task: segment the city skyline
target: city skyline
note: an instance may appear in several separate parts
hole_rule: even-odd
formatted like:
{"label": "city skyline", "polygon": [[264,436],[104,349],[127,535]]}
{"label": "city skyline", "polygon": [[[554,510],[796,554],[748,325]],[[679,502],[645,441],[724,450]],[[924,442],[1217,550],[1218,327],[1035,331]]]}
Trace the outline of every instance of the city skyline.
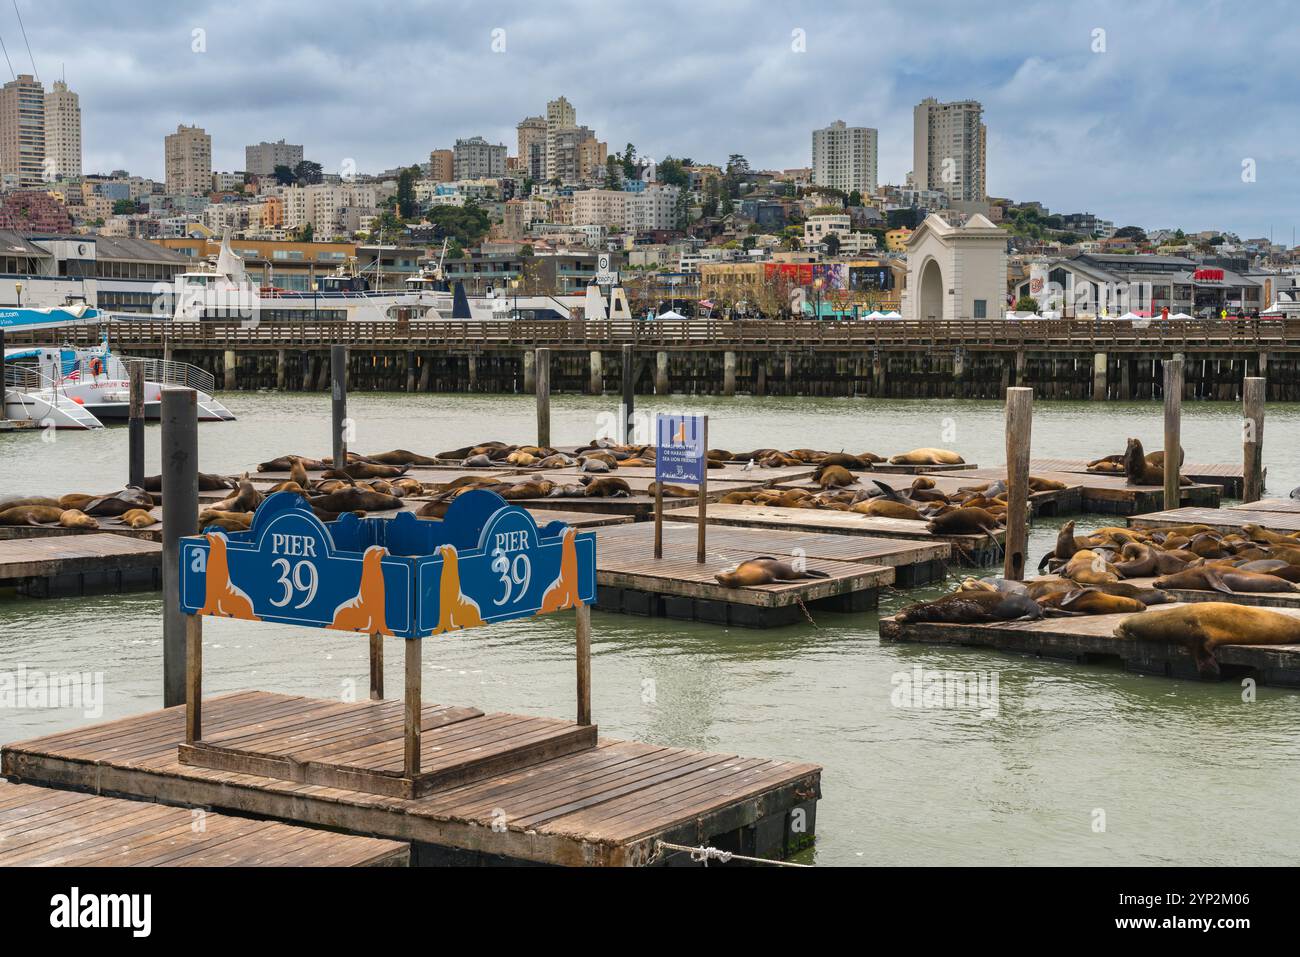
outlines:
{"label": "city skyline", "polygon": [[[472,136],[514,146],[518,121],[544,112],[547,101],[564,95],[614,153],[632,141],[642,156],[676,155],[717,163],[742,152],[756,169],[810,166],[809,131],[838,120],[879,130],[879,181],[901,184],[912,165],[912,110],[923,98],[980,100],[988,130],[987,193],[1150,227],[1217,228],[1291,244],[1299,188],[1292,175],[1300,145],[1287,120],[1286,7],[1257,3],[1246,18],[1217,4],[1092,5],[1084,10],[1028,3],[1003,17],[955,3],[874,7],[869,43],[856,5],[830,2],[817,9],[736,1],[719,4],[716,18],[688,18],[689,5],[666,2],[680,14],[647,18],[642,11],[570,0],[538,8],[512,3],[488,11],[469,3],[381,3],[340,31],[327,6],[286,3],[269,10],[239,0],[152,9],[150,18],[120,22],[94,3],[70,0],[56,17],[32,2],[20,3],[39,74],[47,86],[63,74],[81,98],[85,171],[163,177],[162,137],[181,124],[198,124],[212,136],[214,170],[241,169],[245,145],[285,137],[330,171],[350,160],[364,173],[425,161],[431,151]],[[14,72],[30,69],[25,49],[10,44]],[[1212,34],[1213,56],[1162,52],[1190,50]],[[12,13],[0,19],[4,34],[18,32]]]}

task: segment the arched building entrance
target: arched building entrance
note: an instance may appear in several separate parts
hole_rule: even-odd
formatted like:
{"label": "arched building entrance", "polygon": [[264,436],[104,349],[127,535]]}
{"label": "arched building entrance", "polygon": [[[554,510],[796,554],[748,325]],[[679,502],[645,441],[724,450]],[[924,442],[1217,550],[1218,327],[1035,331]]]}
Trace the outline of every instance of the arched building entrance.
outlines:
{"label": "arched building entrance", "polygon": [[916,318],[923,320],[936,320],[943,319],[943,277],[938,261],[931,259],[922,266],[917,292],[918,309]]}

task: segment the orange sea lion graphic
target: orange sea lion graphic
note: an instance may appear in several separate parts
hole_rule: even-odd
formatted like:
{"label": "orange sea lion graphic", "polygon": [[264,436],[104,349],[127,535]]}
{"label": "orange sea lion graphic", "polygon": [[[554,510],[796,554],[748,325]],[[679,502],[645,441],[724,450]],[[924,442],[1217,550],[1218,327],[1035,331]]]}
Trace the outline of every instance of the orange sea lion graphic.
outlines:
{"label": "orange sea lion graphic", "polygon": [[461,592],[457,550],[453,545],[441,545],[437,550],[443,560],[439,593],[439,621],[432,634],[439,634],[459,629],[484,625],[479,606]]}
{"label": "orange sea lion graphic", "polygon": [[382,559],[388,552],[383,546],[372,545],[364,552],[361,578],[358,593],[355,597],[344,602],[336,608],[330,628],[376,634],[393,635],[386,623],[385,608],[385,590],[382,565]]}
{"label": "orange sea lion graphic", "polygon": [[261,620],[254,614],[251,600],[248,595],[230,581],[226,538],[222,535],[209,533],[204,535],[209,544],[205,577],[206,587],[205,602],[196,614],[229,617],[254,621]]}
{"label": "orange sea lion graphic", "polygon": [[578,606],[583,604],[578,592],[578,561],[575,542],[576,530],[570,527],[565,530],[563,534],[559,576],[548,587],[543,595],[539,615]]}

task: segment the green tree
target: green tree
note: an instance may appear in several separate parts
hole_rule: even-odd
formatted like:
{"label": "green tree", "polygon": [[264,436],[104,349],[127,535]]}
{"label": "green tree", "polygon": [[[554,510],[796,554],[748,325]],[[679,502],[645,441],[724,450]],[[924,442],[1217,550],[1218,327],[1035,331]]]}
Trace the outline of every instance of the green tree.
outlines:
{"label": "green tree", "polygon": [[296,180],[301,185],[310,185],[322,183],[323,173],[321,164],[306,160],[302,160],[292,169]]}
{"label": "green tree", "polygon": [[656,176],[659,182],[668,185],[676,186],[684,190],[688,188],[690,183],[690,178],[683,162],[669,156],[656,166]]}
{"label": "green tree", "polygon": [[689,192],[683,188],[679,188],[674,208],[674,229],[685,231],[689,225],[690,219],[690,199]]}
{"label": "green tree", "polygon": [[302,225],[298,231],[298,241],[303,242],[312,242],[314,238],[314,228],[312,222],[307,222]]}
{"label": "green tree", "polygon": [[724,192],[721,198],[719,209],[719,213],[724,216],[729,215],[734,211],[734,203],[730,192]]}
{"label": "green tree", "polygon": [[730,154],[726,165],[724,177],[726,194],[734,198],[739,195],[739,183],[750,173],[750,167],[746,158],[741,154]]}
{"label": "green tree", "polygon": [[1037,313],[1039,308],[1039,304],[1036,298],[1028,295],[1023,295],[1017,301],[1015,307],[1015,312],[1028,312]]}
{"label": "green tree", "polygon": [[861,192],[855,188],[849,193],[847,205],[851,207],[860,207],[863,205]]}
{"label": "green tree", "polygon": [[632,143],[628,143],[622,156],[622,167],[624,175],[626,179],[633,179],[637,177],[636,150]]}
{"label": "green tree", "polygon": [[419,176],[419,170],[416,165],[402,170],[399,174],[397,184],[396,203],[398,214],[405,220],[411,220],[418,216],[419,210],[415,194],[415,184]]}
{"label": "green tree", "polygon": [[129,199],[123,199],[114,201],[112,209],[114,215],[129,215],[137,212],[138,210],[135,202]]}
{"label": "green tree", "polygon": [[273,176],[278,185],[285,186],[291,185],[295,183],[297,179],[294,169],[286,165],[278,164],[274,168]]}
{"label": "green tree", "polygon": [[719,195],[720,187],[717,177],[710,176],[706,181],[702,206],[703,215],[707,218],[717,215],[719,203]]}
{"label": "green tree", "polygon": [[832,257],[837,256],[839,253],[841,242],[837,233],[829,233],[822,242],[828,255]]}
{"label": "green tree", "polygon": [[605,188],[608,190],[619,190],[621,187],[619,176],[619,170],[617,157],[612,155],[607,158],[605,180]]}

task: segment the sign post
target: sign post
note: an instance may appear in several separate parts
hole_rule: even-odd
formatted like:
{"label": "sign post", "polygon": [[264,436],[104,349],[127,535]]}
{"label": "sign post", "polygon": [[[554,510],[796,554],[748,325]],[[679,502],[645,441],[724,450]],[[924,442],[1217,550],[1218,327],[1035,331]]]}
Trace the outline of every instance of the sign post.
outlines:
{"label": "sign post", "polygon": [[597,254],[596,273],[596,285],[604,287],[611,287],[618,284],[619,274],[613,267],[612,256],[609,252]]}
{"label": "sign post", "polygon": [[705,559],[707,484],[708,416],[695,416],[661,413],[657,416],[656,434],[655,559],[662,558],[662,483],[666,481],[698,485],[698,521],[697,562],[703,563]]}

